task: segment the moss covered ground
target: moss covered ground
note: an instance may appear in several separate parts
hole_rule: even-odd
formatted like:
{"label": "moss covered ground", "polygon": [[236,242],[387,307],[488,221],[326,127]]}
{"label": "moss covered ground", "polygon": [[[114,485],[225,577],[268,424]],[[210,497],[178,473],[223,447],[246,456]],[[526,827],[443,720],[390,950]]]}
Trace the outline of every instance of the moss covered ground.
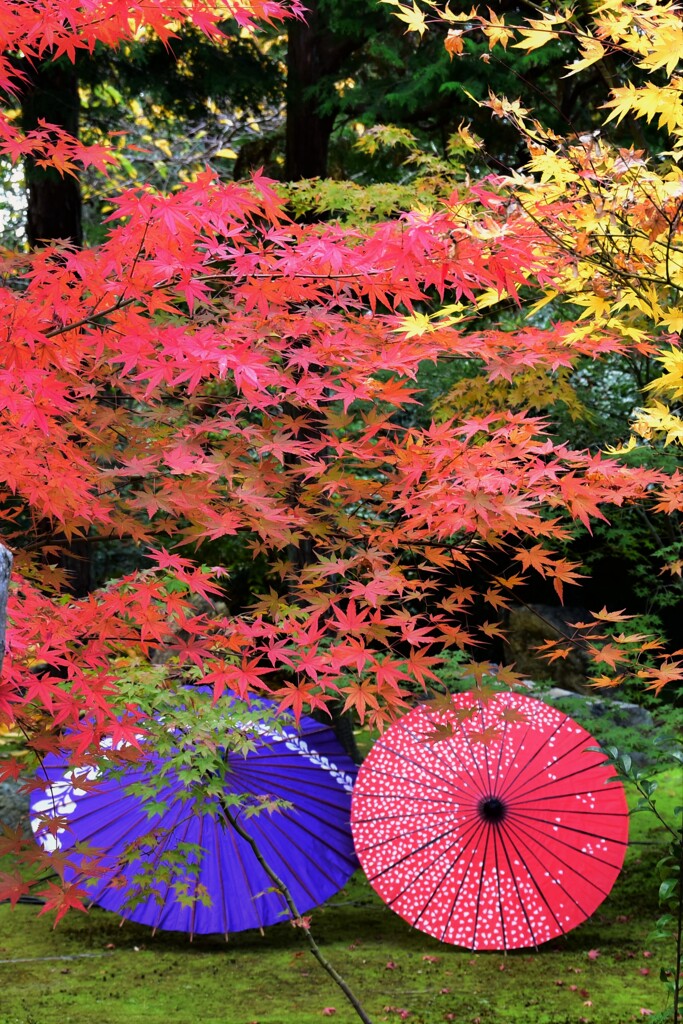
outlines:
{"label": "moss covered ground", "polygon": [[[313,914],[313,929],[328,956],[357,992],[375,1023],[406,1020],[411,1024],[617,1024],[656,1019],[641,1011],[664,1012],[667,998],[659,979],[659,967],[673,962],[673,943],[647,938],[658,915],[656,865],[665,841],[652,816],[641,812],[632,817],[631,845],[621,878],[596,915],[565,938],[532,952],[475,954],[443,945],[411,928],[381,904],[359,873],[338,896]],[[326,1019],[345,1024],[358,1021],[340,993],[307,952],[300,930],[283,923],[264,934],[245,933],[230,939],[206,938],[189,943],[183,935],[151,932],[95,908],[87,915],[71,913],[54,930],[49,915],[37,916],[37,907],[0,905],[0,1024],[318,1024]],[[666,814],[681,800],[680,776],[670,773],[660,778],[659,806]]]}

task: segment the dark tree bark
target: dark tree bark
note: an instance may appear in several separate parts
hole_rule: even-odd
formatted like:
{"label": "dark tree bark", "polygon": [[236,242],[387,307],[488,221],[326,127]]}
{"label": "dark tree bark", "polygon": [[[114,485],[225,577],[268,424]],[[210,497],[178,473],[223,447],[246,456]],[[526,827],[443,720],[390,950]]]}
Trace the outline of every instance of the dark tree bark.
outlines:
{"label": "dark tree bark", "polygon": [[1,671],[5,653],[6,611],[9,583],[11,572],[12,560],[12,556],[8,549],[0,544],[0,671]]}
{"label": "dark tree bark", "polygon": [[306,22],[293,21],[288,28],[286,154],[285,179],[290,181],[326,176],[329,141],[334,123],[334,115],[322,115],[318,110],[319,100],[310,93],[324,75],[324,62],[323,41],[321,37],[321,20],[316,3],[310,3]]}
{"label": "dark tree bark", "polygon": [[307,0],[306,21],[290,20],[288,26],[287,78],[286,99],[287,110],[285,180],[293,181],[326,175],[329,143],[336,116],[335,112],[321,113],[321,87],[328,75],[331,83],[338,74],[345,59],[362,45],[362,37],[344,38],[335,35],[330,29],[323,3],[318,0]]}
{"label": "dark tree bark", "polygon": [[[330,31],[323,4],[316,0],[307,0],[306,21],[291,20],[288,24],[286,110],[287,108],[285,180],[290,181],[326,176],[329,144],[336,116],[334,112],[322,113],[320,109],[321,87],[328,75],[332,81],[345,61],[362,43],[362,38],[338,38]],[[332,727],[347,754],[358,764],[361,760],[354,733],[352,714],[342,712],[342,701],[331,704]],[[290,549],[290,558],[295,568],[300,569],[314,560],[314,543],[306,539],[298,547]],[[310,438],[319,434],[319,424],[315,424],[315,417],[309,414],[309,428],[305,431]],[[326,716],[320,715],[321,721],[327,721]],[[293,416],[301,410],[291,410]]]}
{"label": "dark tree bark", "polygon": [[[78,179],[70,175],[62,175],[54,168],[39,168],[30,156],[24,163],[28,192],[27,236],[31,249],[58,240],[70,241],[77,246],[82,246],[81,190]],[[78,137],[80,104],[76,69],[67,60],[44,60],[31,67],[23,66],[28,79],[22,93],[22,126],[28,131],[39,127],[40,121],[60,127],[74,137]]]}
{"label": "dark tree bark", "polygon": [[[27,157],[25,164],[28,199],[26,231],[29,244],[32,249],[60,240],[80,247],[83,243],[81,190],[79,180],[71,174],[63,175],[53,168],[40,168],[32,157]],[[22,124],[26,132],[40,127],[40,121],[59,127],[74,137],[78,137],[80,105],[77,70],[67,59],[52,61],[47,58],[30,66],[26,60],[21,67],[27,78],[22,93]],[[59,560],[68,575],[70,592],[77,597],[85,596],[91,590],[91,564],[90,545],[83,541],[68,541],[58,534],[50,540],[63,548]]]}
{"label": "dark tree bark", "polygon": [[87,540],[73,540],[67,541],[57,535],[55,542],[63,545],[59,558],[59,563],[67,574],[69,591],[75,598],[84,597],[92,591],[91,546]]}

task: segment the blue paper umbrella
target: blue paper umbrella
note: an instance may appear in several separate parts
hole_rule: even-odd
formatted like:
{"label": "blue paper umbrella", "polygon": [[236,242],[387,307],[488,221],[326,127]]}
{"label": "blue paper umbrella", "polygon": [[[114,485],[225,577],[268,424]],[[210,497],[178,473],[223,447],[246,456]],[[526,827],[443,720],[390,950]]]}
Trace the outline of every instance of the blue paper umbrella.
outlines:
{"label": "blue paper umbrella", "polygon": [[[166,805],[150,817],[141,798],[130,793],[132,784],[146,782],[161,762],[158,757],[117,777],[98,777],[98,768],[71,768],[52,754],[45,759],[43,774],[49,786],[32,797],[31,820],[35,836],[46,851],[68,853],[65,880],[83,884],[95,904],[155,929],[176,930],[192,934],[229,933],[276,924],[292,916],[249,845],[225,819],[216,798],[217,814],[202,813],[172,771],[153,806]],[[299,913],[306,912],[340,890],[358,866],[350,830],[351,792],[357,770],[329,727],[303,716],[298,729],[289,726],[279,733],[259,725],[256,749],[245,756],[230,754],[225,793],[288,801],[287,809],[240,816],[239,821],[257,845],[266,863],[289,888]],[[94,882],[84,880],[93,851],[97,851],[99,866]],[[140,878],[143,865],[156,877],[150,890],[147,879],[141,889]],[[200,855],[186,844],[196,844]]]}

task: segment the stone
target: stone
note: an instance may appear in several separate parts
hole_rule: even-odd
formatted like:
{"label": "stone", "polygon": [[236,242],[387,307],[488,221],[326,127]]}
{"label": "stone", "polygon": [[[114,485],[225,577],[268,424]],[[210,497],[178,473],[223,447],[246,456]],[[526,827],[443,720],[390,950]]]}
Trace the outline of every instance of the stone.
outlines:
{"label": "stone", "polygon": [[29,821],[29,794],[20,790],[24,780],[15,781],[10,780],[0,783],[0,824],[12,829],[22,826],[23,833],[29,837],[32,833]]}
{"label": "stone", "polygon": [[[589,681],[589,661],[579,636],[575,637],[574,623],[590,620],[590,615],[585,609],[535,605],[511,607],[508,612],[505,651],[505,660],[513,665],[516,672],[536,680],[552,679],[558,688],[572,692],[585,694],[591,692]],[[550,662],[535,650],[547,641],[573,639],[569,656]]]}

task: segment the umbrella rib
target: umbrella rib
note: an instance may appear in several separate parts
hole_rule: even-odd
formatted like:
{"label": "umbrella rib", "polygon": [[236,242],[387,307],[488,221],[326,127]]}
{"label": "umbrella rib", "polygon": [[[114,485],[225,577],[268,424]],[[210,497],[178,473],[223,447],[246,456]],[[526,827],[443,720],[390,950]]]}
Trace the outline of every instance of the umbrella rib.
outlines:
{"label": "umbrella rib", "polygon": [[[135,833],[139,826],[139,818],[134,824],[130,826],[122,836],[117,837],[118,841],[127,838],[131,833]],[[84,814],[79,813],[74,823],[80,824],[93,813],[97,814],[101,813],[99,806],[95,812],[88,812]],[[99,829],[95,832],[91,832],[84,837],[86,842],[88,842],[97,836],[97,831],[102,831]],[[102,809],[106,809],[119,803],[119,799],[106,803]],[[144,818],[141,807],[140,810],[140,818]],[[104,849],[101,847],[94,847],[97,849]],[[111,844],[108,849],[111,850]]]}
{"label": "umbrella rib", "polygon": [[[324,786],[331,792],[348,792],[348,786],[346,782],[340,780],[332,774],[332,768],[320,764],[312,763],[309,758],[296,752],[290,752],[287,758],[282,757],[270,759],[264,759],[264,764],[257,764],[250,760],[236,766],[231,763],[230,770],[232,776],[239,779],[258,780],[266,779],[270,780],[274,778],[286,780],[302,779],[307,777],[311,779],[324,778]],[[337,769],[337,775],[350,776],[354,775],[350,770],[342,769]],[[250,780],[247,785],[252,785]]]}
{"label": "umbrella rib", "polygon": [[[511,810],[533,820],[540,820],[535,815],[537,809],[531,805],[538,804],[543,805],[552,801],[567,800],[567,794],[555,794],[533,800],[529,800],[523,804],[514,804]],[[612,818],[620,818],[629,819],[628,810],[618,810],[586,809],[581,806],[573,810],[565,808],[566,813],[583,817]],[[546,808],[551,812],[551,808]]]}
{"label": "umbrella rib", "polygon": [[[430,743],[427,737],[413,731],[403,720],[399,720],[397,725],[403,732],[407,732],[418,748],[429,752],[433,758],[448,769],[452,777],[447,777],[440,773],[423,761],[408,757],[387,744],[381,739],[376,742],[384,750],[403,761],[413,768],[418,767],[427,774],[433,776],[438,782],[460,793],[459,776],[452,776],[453,767],[442,758],[436,749],[434,743]],[[416,779],[413,774],[409,778],[412,783],[428,788],[429,782]]]}
{"label": "umbrella rib", "polygon": [[[446,796],[449,790],[457,795],[462,791],[459,776],[453,774],[452,770],[443,760],[435,749],[433,744],[428,744],[427,739],[413,732],[403,725],[403,730],[409,732],[412,739],[423,751],[428,751],[432,757],[449,769],[448,775],[433,768],[426,761],[405,755],[400,751],[387,746],[380,740],[376,745],[380,745],[392,755],[404,762],[413,771],[406,775],[398,775],[373,767],[373,772],[393,781],[407,782],[416,787],[422,788],[429,793],[436,790]],[[428,778],[421,777],[415,774],[415,768],[425,775],[432,777]],[[432,780],[436,780],[439,786],[435,787]]]}
{"label": "umbrella rib", "polygon": [[[296,745],[265,748],[267,753],[262,752],[264,748],[259,746],[256,751],[240,761],[232,761],[233,765],[237,764],[236,775],[248,780],[253,776],[256,780],[278,778],[285,778],[293,781],[295,775],[297,780],[310,776],[317,788],[324,788],[339,797],[350,792],[352,782],[357,772],[357,766],[338,748],[323,738],[321,743],[303,750]],[[318,736],[320,732],[329,731],[324,725],[320,730],[315,730],[304,734],[301,738],[309,745],[312,736]],[[257,791],[260,781],[254,786],[250,781],[242,788]]]}
{"label": "umbrella rib", "polygon": [[[214,849],[221,902],[221,912],[223,916],[224,930],[224,937],[227,943],[229,939],[229,928],[230,924],[229,919],[230,915],[224,878],[222,854],[222,844],[217,842]],[[217,832],[219,826],[219,820],[217,817],[214,821],[214,826]],[[220,825],[222,832],[227,827],[227,823],[223,817],[223,824]]]}
{"label": "umbrella rib", "polygon": [[[345,838],[348,838],[348,829],[339,824],[330,821],[329,817],[319,813],[315,810],[308,807],[303,808],[297,805],[295,801],[287,801],[294,806],[279,809],[278,813],[286,815],[301,812],[305,818],[323,824],[328,832],[333,830]],[[323,805],[329,807],[340,815],[348,812],[348,796],[346,801],[332,805]],[[312,802],[311,794],[301,794],[306,796],[307,802]],[[308,829],[309,833],[317,839],[319,834]],[[257,798],[259,799],[266,795],[261,792]],[[278,793],[267,794],[278,798]],[[249,795],[255,796],[255,791],[252,790]],[[294,820],[291,816],[288,820]],[[296,823],[302,827],[298,821]]]}
{"label": "umbrella rib", "polygon": [[[453,826],[452,828],[443,832],[435,838],[431,837],[428,841],[404,854],[395,861],[385,866],[377,874],[367,876],[371,882],[397,867],[405,861],[426,849],[430,846],[456,832],[458,826]],[[394,842],[394,838],[390,837],[364,847],[359,847],[363,852],[380,848],[390,842]],[[415,829],[403,834],[403,839],[419,833],[422,829]],[[479,824],[478,821],[472,823],[470,830],[473,834]],[[445,852],[439,855],[437,861],[452,848],[452,843]],[[469,837],[464,831],[460,837],[463,841]],[[424,870],[428,869],[434,862],[430,862]],[[460,858],[459,856],[453,863],[457,863]],[[416,878],[421,876],[421,871]]]}
{"label": "umbrella rib", "polygon": [[[296,826],[301,833],[316,839],[316,856],[305,847],[296,842],[292,837],[291,833],[287,834],[284,829],[280,827],[280,821],[270,818],[269,824],[285,838],[287,845],[292,845],[301,853],[302,857],[314,865],[318,873],[322,874],[328,881],[333,883],[333,878],[327,872],[321,862],[319,855],[320,848],[324,845],[333,852],[344,857],[343,852],[325,841],[324,844],[320,837],[301,822],[293,818],[286,810],[280,817],[281,821],[287,821],[289,826]],[[290,865],[286,865],[288,869],[306,891],[311,898],[315,898],[315,894],[293,873]]]}
{"label": "umbrella rib", "polygon": [[[471,753],[472,760],[479,771],[480,770],[472,743],[471,743],[469,735],[462,722],[459,722],[460,730],[466,741]],[[484,728],[484,704],[478,697],[482,723],[482,731]],[[491,778],[488,760],[488,748],[484,744],[485,755],[487,767],[487,776]],[[483,799],[489,797],[493,792],[489,789],[489,793],[479,790]],[[499,756],[499,766],[502,758],[503,748],[503,741],[501,741]],[[500,792],[494,793],[502,800],[504,795]],[[526,736],[531,727],[531,721],[527,726]],[[508,723],[504,723],[503,740],[505,736],[505,729]],[[498,699],[504,695],[498,695]]]}
{"label": "umbrella rib", "polygon": [[[484,756],[486,768],[486,777],[488,781],[488,787],[487,791],[484,795],[485,799],[489,799],[495,794],[495,782],[496,780],[492,774],[489,758],[489,748],[487,743],[484,743]],[[481,730],[484,734],[486,726],[483,701],[480,705]],[[505,728],[503,734],[499,748],[499,760],[498,771],[500,768],[500,761],[502,754]],[[488,835],[486,845],[488,848]]]}
{"label": "umbrella rib", "polygon": [[[555,874],[541,859],[538,855],[534,855],[527,845],[525,839],[525,833],[520,826],[516,825],[515,819],[518,815],[514,814],[504,826],[506,834],[517,855],[525,867],[530,879],[544,904],[552,916],[558,929],[565,935],[566,931],[532,873],[520,848],[527,850],[534,856],[540,866],[547,871],[561,891],[571,900],[584,917],[588,917],[588,912],[583,908]],[[505,852],[521,905],[535,945],[537,945],[536,938],[519,891],[516,878],[505,846]],[[560,856],[556,853],[553,858],[572,873],[578,873]],[[587,876],[586,880],[604,896],[608,895]],[[547,841],[548,836],[543,834],[539,829],[533,829]],[[518,842],[514,841],[519,831]],[[546,847],[539,843],[545,852]]]}
{"label": "umbrella rib", "polygon": [[[605,840],[604,836],[602,832],[590,832],[568,825],[564,825],[560,822],[545,822],[544,820],[543,824],[548,825],[552,828],[562,829],[579,835],[614,843],[615,845],[624,846],[628,845],[627,840],[611,839]],[[536,826],[538,819],[523,815],[518,815],[515,811],[514,818],[525,818],[524,827],[529,831],[534,831],[546,841],[550,838],[548,831],[544,831]],[[601,862],[611,867],[616,867],[610,861],[602,860]],[[578,852],[583,852],[574,846],[569,847]],[[563,842],[563,846],[569,846],[567,842]],[[518,827],[522,828],[521,823]]]}
{"label": "umbrella rib", "polygon": [[[489,843],[491,836],[491,831],[492,827],[489,822],[484,826],[485,832],[485,842],[481,870],[479,876],[479,880],[478,891],[475,908],[475,916],[473,926],[473,948],[476,948],[477,931],[481,907],[481,900],[484,882],[485,870]],[[488,766],[488,757],[487,759],[487,768]]]}
{"label": "umbrella rib", "polygon": [[[284,838],[286,846],[293,847],[300,853],[302,858],[314,866],[316,873],[321,874],[329,882],[334,885],[334,880],[319,858],[319,850],[322,846],[321,838],[305,824],[294,817],[290,811],[284,811],[278,818],[273,817],[268,819],[268,825]],[[315,839],[315,855],[304,846],[294,840],[292,834],[287,832],[280,824],[285,820],[290,827],[294,826],[305,836]],[[292,878],[294,878],[314,904],[318,901],[316,894],[310,890],[308,883],[303,881],[287,862],[283,861]],[[282,860],[282,856],[279,848],[275,846],[265,830],[261,827],[260,832],[264,842],[268,844],[276,856]],[[341,856],[345,855],[336,847],[326,842],[327,849]]]}
{"label": "umbrella rib", "polygon": [[[553,858],[571,873],[579,876],[582,880],[590,885],[605,898],[608,894],[609,890],[605,891],[601,886],[597,885],[589,875],[580,872],[559,853],[554,853]],[[557,878],[556,883],[566,894],[583,914],[588,915],[584,907],[581,906],[569,890],[565,889],[564,884]],[[522,845],[526,846],[525,840],[526,832],[520,827],[518,833],[519,841]],[[546,866],[539,856],[535,857],[545,870]],[[546,847],[539,841],[539,845],[544,852],[548,852]],[[558,842],[558,844],[562,850],[567,848],[565,844]],[[610,867],[615,867],[608,862],[600,861]],[[571,847],[575,852],[577,848]],[[542,837],[547,840],[547,836]]]}
{"label": "umbrella rib", "polygon": [[[436,859],[427,863],[397,895],[386,901],[389,906],[402,896],[429,870],[433,868],[444,857],[448,855],[457,841],[457,836],[446,849],[442,851]],[[439,883],[433,890],[417,916],[411,923],[416,926],[437,894],[440,886],[448,874],[464,855],[464,850],[453,860],[448,863],[446,870],[443,874]],[[462,881],[454,898],[457,899],[465,879],[467,872],[466,870]],[[372,877],[377,878],[386,872],[382,871],[381,873]],[[473,823],[473,832],[479,823]],[[398,861],[392,867],[396,866],[402,861]]]}
{"label": "umbrella rib", "polygon": [[194,875],[194,896],[190,910],[190,942],[194,937],[198,901],[197,892],[200,881],[202,868],[207,866],[206,858],[208,854],[203,845],[204,828],[206,815],[201,813],[199,823],[199,834],[197,840],[197,844],[202,852],[197,874]]}
{"label": "umbrella rib", "polygon": [[[413,818],[417,818],[424,819],[430,812],[423,810],[417,810],[411,813],[408,813],[404,811],[400,813],[379,815],[380,814],[372,814],[368,817],[354,816],[354,823],[359,824],[366,824],[378,822],[397,821],[407,821]],[[464,809],[471,815],[475,814],[476,805],[472,804],[471,807]],[[364,795],[375,796],[381,796],[381,794],[364,793]],[[405,797],[397,797],[394,799],[400,799],[405,803]],[[432,812],[437,814],[440,812]],[[448,806],[453,806],[446,804]]]}
{"label": "umbrella rib", "polygon": [[[471,793],[463,788],[450,787],[454,790],[454,795],[450,795],[447,791],[430,786],[426,784],[422,785],[415,782],[414,778],[392,774],[387,772],[379,772],[374,766],[370,766],[367,771],[367,775],[377,776],[395,783],[405,782],[414,787],[420,786],[425,792],[426,796],[416,796],[411,793],[409,798],[423,802],[449,806],[470,804],[476,807],[476,802]],[[364,789],[364,795],[385,799],[406,800],[406,791],[397,790],[390,793],[380,790],[376,792]],[[428,796],[432,793],[436,794],[434,797]],[[381,780],[377,784],[381,787]]]}
{"label": "umbrella rib", "polygon": [[[138,838],[140,837],[140,830],[145,821],[144,804],[140,803],[137,808],[138,816],[123,835],[117,835],[116,847],[123,845],[125,850],[125,841],[129,836],[137,834]],[[104,811],[115,805],[120,804],[120,798],[108,801],[104,805],[100,804],[93,810],[79,816],[79,825],[84,819],[94,815],[99,815]],[[107,882],[102,893],[93,894],[93,898],[95,902],[103,896],[113,893],[111,887]],[[157,828],[161,825],[163,818],[160,817]],[[173,826],[174,828],[177,820],[177,815]],[[120,859],[117,856],[117,865]],[[170,808],[165,813],[168,815]],[[113,849],[110,845],[109,850]]]}
{"label": "umbrella rib", "polygon": [[[548,828],[569,832],[577,835],[612,843],[618,846],[628,847],[628,839],[621,839],[615,836],[605,836],[605,830],[591,831],[558,821],[541,818],[534,814],[524,812],[524,808],[515,807],[513,813],[515,818],[524,819],[526,829],[532,829],[545,838],[549,837]],[[571,811],[570,814],[591,815],[598,818],[620,818],[628,821],[629,816],[627,812]],[[538,827],[539,824],[545,826],[545,831]],[[571,849],[579,849],[573,845]]]}
{"label": "umbrella rib", "polygon": [[[378,739],[373,749],[380,748],[410,765],[414,767],[418,766],[426,773],[432,776],[442,783],[447,781],[440,775],[426,765],[408,757],[400,751],[387,745],[382,739]],[[396,726],[401,727],[406,731],[410,732],[411,736],[420,744],[425,743],[424,739],[414,734],[404,725],[399,721]],[[390,778],[395,777],[389,773],[384,773]],[[399,778],[404,778],[400,775]],[[426,783],[421,784],[426,786]]]}
{"label": "umbrella rib", "polygon": [[[500,799],[509,802],[518,793],[519,787],[526,784],[528,775],[535,778],[538,769],[532,766],[541,753],[547,756],[549,743],[554,738],[569,718],[565,715],[548,736],[542,736],[542,743],[530,757],[525,760],[522,767],[510,780],[508,787],[499,793]],[[532,719],[528,724],[525,736],[518,746],[518,751],[526,741],[529,734],[532,730],[534,723]]]}
{"label": "umbrella rib", "polygon": [[[429,744],[429,748],[433,758],[443,765],[448,771],[448,777],[438,773],[424,764],[408,758],[395,748],[388,746],[380,739],[377,744],[394,755],[399,757],[410,765],[418,764],[425,771],[453,789],[458,790],[459,775],[453,775],[453,766],[444,759],[436,748],[436,744]],[[413,741],[423,747],[428,741],[425,736],[414,732],[406,723],[406,719],[402,719],[397,723],[397,727],[408,733]],[[479,793],[483,798],[485,794],[481,789],[475,776],[470,773],[469,766],[460,755],[456,748],[453,752],[457,755],[461,768],[465,771]],[[470,743],[461,723],[458,723],[460,730],[465,737],[472,753],[472,758],[477,768],[479,768]],[[421,707],[431,725],[437,724],[430,716],[430,711]]]}
{"label": "umbrella rib", "polygon": [[499,842],[502,847],[502,838],[500,829],[496,828],[494,832],[494,856],[496,872],[498,906],[499,916],[503,939],[503,948],[507,950],[508,944],[506,930],[506,925],[503,907],[500,879]]}
{"label": "umbrella rib", "polygon": [[[248,786],[231,788],[231,792],[241,793],[246,792],[260,795],[266,792],[275,797],[299,805],[303,802],[307,802],[313,807],[323,809],[340,810],[348,801],[348,792],[339,790],[341,794],[347,799],[335,801],[321,798],[317,800],[311,794],[311,790],[297,789],[292,786],[284,786],[278,785],[274,787],[271,781],[269,790],[252,784]],[[321,820],[326,820],[321,813]],[[311,786],[315,785],[311,780]],[[306,813],[314,813],[312,810]]]}
{"label": "umbrella rib", "polygon": [[[596,763],[582,765],[574,770],[537,784],[515,794],[513,798],[515,802],[526,799],[535,793],[540,792],[549,787],[554,788],[558,787],[564,782],[594,771],[597,769],[603,769],[604,775],[604,762],[594,762]],[[604,784],[604,779],[596,778],[593,789],[584,792],[593,792],[607,788]],[[554,769],[557,763],[556,761],[551,767]],[[612,789],[616,790],[617,786],[613,784]],[[572,795],[576,792],[572,790]]]}
{"label": "umbrella rib", "polygon": [[[170,911],[173,903],[178,901],[171,898],[172,888],[170,881],[166,883],[165,895],[159,906],[159,911],[153,926],[153,930],[156,930]],[[159,845],[154,859],[158,867],[165,849],[170,849],[169,844],[174,835],[175,829],[184,821],[180,817],[180,810],[184,809],[181,805],[173,827],[169,829],[164,839]],[[177,839],[176,842],[185,842],[192,823],[193,816],[191,807],[185,819],[185,828],[183,834],[182,839]]]}
{"label": "umbrella rib", "polygon": [[[474,807],[476,803],[475,799],[470,792],[464,789],[457,791],[462,793],[462,797],[456,800],[446,790],[426,785],[421,786],[427,795],[423,797],[410,794],[410,800],[415,799],[425,803],[443,804],[447,806],[470,804]],[[414,779],[407,776],[395,775],[389,772],[380,771],[374,766],[370,766],[366,772],[373,780],[377,777],[377,786],[382,787],[382,779],[386,779],[392,782],[404,782],[413,786],[417,785]],[[364,795],[385,799],[395,799],[405,801],[406,793],[397,790],[388,793],[380,788],[377,792],[363,788]]]}
{"label": "umbrella rib", "polygon": [[[463,722],[457,720],[460,733],[464,738],[469,749],[471,758],[477,771],[481,771],[475,752],[468,733],[464,726]],[[486,790],[482,789],[474,775],[469,772],[469,767],[465,762],[464,766],[465,770],[470,776],[471,780],[474,784],[482,799],[486,799],[487,795]],[[483,720],[483,709],[482,711],[482,722]]]}
{"label": "umbrella rib", "polygon": [[[508,790],[505,789],[505,784],[510,773],[510,765],[508,768],[506,775],[501,778],[500,773],[505,741],[507,739],[508,721],[504,719],[503,728],[503,737],[501,741],[499,753],[499,764],[497,774],[497,778],[502,788],[496,790],[495,795],[502,801],[506,800],[508,795]],[[525,712],[526,727],[523,736],[518,740],[517,747],[523,746],[532,730],[539,708],[534,706],[531,717]],[[513,706],[512,695],[500,694],[496,697],[507,706]],[[510,786],[520,776],[516,775],[511,779]],[[504,700],[505,697],[509,698]]]}
{"label": "umbrella rib", "polygon": [[[477,838],[470,847],[471,856],[463,875],[462,879],[457,891],[454,895],[441,935],[441,941],[444,941],[452,920],[457,902],[466,880],[470,869],[477,852],[479,838]],[[476,825],[478,828],[480,837],[484,827],[484,823],[477,820]],[[474,943],[475,934],[473,930],[473,943]],[[446,875],[442,876],[442,882]],[[436,888],[433,894],[436,895]]]}
{"label": "umbrella rib", "polygon": [[335,779],[328,769],[311,763],[302,755],[298,755],[298,761],[293,761],[294,754],[290,754],[287,766],[281,757],[278,762],[263,766],[246,763],[244,767],[231,770],[231,778],[237,780],[234,788],[258,790],[264,779],[272,785],[274,779],[283,786],[296,786],[297,792],[301,791],[302,781],[310,785],[311,780],[322,789],[340,798],[349,791]]}
{"label": "umbrella rib", "polygon": [[508,726],[509,724],[507,720],[503,721],[503,732],[498,753],[498,762],[495,775],[494,784],[491,795],[500,798],[500,791],[497,786],[504,786],[506,777],[501,776],[502,757],[507,739]]}
{"label": "umbrella rib", "polygon": [[[258,827],[258,819],[254,823],[254,829],[259,831],[261,838],[259,845],[263,851],[263,844],[267,844],[273,852],[274,856],[285,865],[285,874],[294,879],[315,905],[318,901],[318,895],[314,893],[300,875],[293,870],[290,864],[283,860],[279,849],[274,843],[272,839],[263,829]],[[322,867],[320,861],[313,859],[304,848],[294,841],[291,834],[287,834],[272,818],[268,823],[272,828],[283,836],[286,846],[295,848],[302,857],[314,865],[317,871],[330,881],[330,877]],[[274,867],[273,860],[267,858],[270,865]],[[287,886],[291,887],[288,881]],[[299,907],[300,910],[305,908]]]}
{"label": "umbrella rib", "polygon": [[[526,771],[535,759],[536,755],[525,764],[525,768],[516,778],[517,786],[512,788],[507,795],[507,799],[518,799],[539,788],[538,784],[534,785],[535,777],[528,779]],[[545,767],[554,770],[560,762],[575,754],[578,749],[586,743],[586,736],[580,738],[571,747],[562,751],[551,764]],[[604,765],[604,759],[582,766],[554,780],[550,780],[553,784],[562,781],[566,778],[570,778],[585,771],[589,771]],[[542,747],[535,753],[537,754],[544,748]]]}
{"label": "umbrella rib", "polygon": [[[116,807],[120,802],[120,796],[115,793],[110,793],[99,786],[99,788],[88,791],[88,795],[98,796],[97,806],[90,810],[83,810],[84,803],[87,803],[86,797],[80,796],[75,799],[76,805],[78,809],[77,818],[79,822],[83,822],[93,815],[98,816],[101,812],[100,808],[105,809],[109,807]],[[105,796],[107,797],[106,802],[103,801]]]}
{"label": "umbrella rib", "polygon": [[[515,841],[514,835],[510,835],[510,842],[527,870],[528,874],[541,898],[553,917],[557,926],[564,935],[566,932],[530,870],[523,855]],[[587,911],[575,898],[556,875],[548,869],[548,874],[552,877],[558,887],[578,909],[585,918],[589,916]],[[576,870],[561,857],[555,853],[554,859],[572,873],[577,874]],[[595,885],[587,876],[581,875],[582,880],[590,882],[603,896],[608,895],[600,887]],[[536,860],[545,871],[549,866],[544,863],[537,855]],[[520,834],[519,840],[522,847],[528,849],[524,841],[523,834]]]}
{"label": "umbrella rib", "polygon": [[[434,839],[433,837],[421,847],[416,848],[411,850],[396,861],[384,867],[376,874],[368,877],[372,879],[378,878],[395,867],[399,864],[425,849],[433,843],[443,838],[449,834],[447,830]],[[356,840],[356,847],[358,851],[363,853],[380,849],[388,844],[393,844],[396,840],[396,836],[388,836],[367,845],[362,845],[360,840]],[[413,836],[418,835],[424,831],[423,826],[405,831],[401,831],[400,838],[406,840]],[[449,831],[455,831],[455,827]]]}
{"label": "umbrella rib", "polygon": [[[534,946],[538,947],[538,943],[530,917],[520,890],[518,880],[511,861],[508,847],[501,835],[501,841],[511,877],[514,885],[518,900]],[[558,928],[564,934],[564,930],[528,867],[524,857],[515,843],[513,836],[509,834],[509,827],[504,825],[502,830],[526,869],[530,879],[543,902],[553,917]]]}
{"label": "umbrella rib", "polygon": [[[88,875],[87,871],[82,870],[82,865],[85,858],[85,853],[79,862],[79,867],[73,864],[74,878],[77,884],[82,885],[87,889],[91,904],[97,905],[99,901],[115,892],[111,884],[114,878],[121,874],[118,857],[108,870],[107,875],[103,875],[96,879],[97,886],[89,886],[87,882],[92,881],[92,876]],[[95,847],[95,850],[104,849],[101,847]],[[127,837],[132,830],[130,830],[126,833]]]}
{"label": "umbrella rib", "polygon": [[[409,795],[409,799],[422,804],[432,804],[450,807],[465,805],[475,807],[479,804],[470,793],[466,793],[463,799],[456,800],[441,791],[426,789],[427,794],[431,792],[440,794],[432,798],[427,795],[419,796]],[[383,800],[398,800],[405,802],[408,796],[405,791],[399,790],[388,792],[378,789],[377,791],[363,788],[364,795]],[[412,780],[401,778],[395,778],[390,774],[385,774],[383,777],[391,781],[402,781],[409,782]]]}
{"label": "umbrella rib", "polygon": [[250,904],[254,911],[255,916],[257,920],[257,927],[263,929],[264,919],[258,899],[258,895],[253,892],[251,881],[242,858],[242,854],[240,848],[239,837],[230,823],[224,811],[225,830],[228,834],[233,847],[234,854],[234,858],[238,865],[242,875],[245,888],[250,897]]}
{"label": "umbrella rib", "polygon": [[[505,803],[509,802],[511,794],[515,792],[513,787],[525,774],[526,770],[541,752],[542,747],[528,759],[517,773],[511,776],[511,768],[514,758],[512,758],[506,773],[502,778],[500,772],[500,761],[498,775],[502,787],[497,792],[496,796]],[[523,735],[518,738],[514,750],[519,751],[532,733],[536,725],[536,721],[542,707],[540,700],[539,705],[532,708],[529,716],[528,707],[523,713],[526,724]],[[505,700],[506,706],[511,707],[515,711],[512,698],[513,694],[507,694],[509,699]],[[509,722],[505,720],[503,729],[504,740],[506,738]],[[551,736],[559,730],[566,719],[566,715],[555,729]],[[501,742],[500,760],[503,759],[504,743]],[[506,789],[506,781],[510,780]],[[500,694],[501,699],[506,694]],[[544,744],[548,741],[544,738]]]}

